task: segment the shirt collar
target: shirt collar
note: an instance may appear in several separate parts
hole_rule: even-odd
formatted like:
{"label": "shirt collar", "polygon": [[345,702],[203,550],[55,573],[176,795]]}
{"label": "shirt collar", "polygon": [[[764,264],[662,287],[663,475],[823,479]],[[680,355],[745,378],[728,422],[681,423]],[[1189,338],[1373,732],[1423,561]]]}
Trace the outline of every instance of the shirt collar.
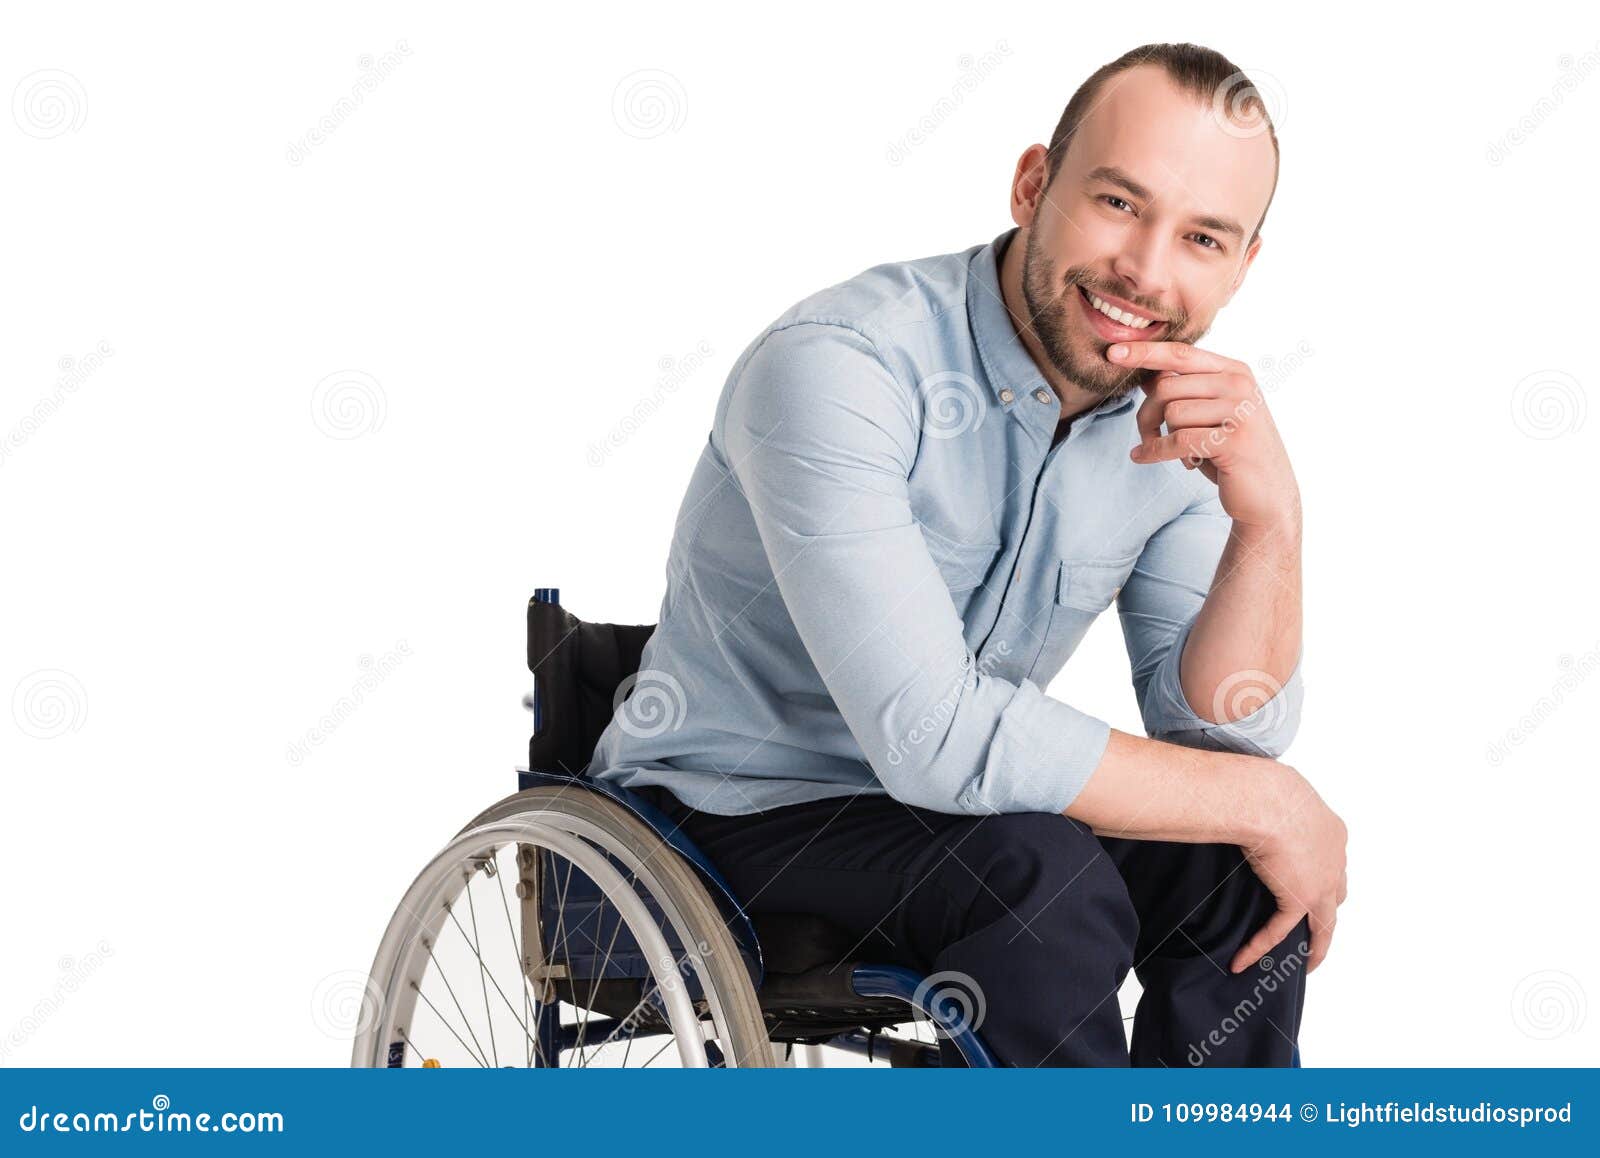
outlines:
{"label": "shirt collar", "polygon": [[[970,325],[991,389],[1003,406],[1008,405],[998,397],[1002,389],[1010,388],[1013,406],[1017,398],[1048,386],[1019,335],[1004,304],[1000,282],[999,267],[1004,251],[1018,231],[1014,228],[999,234],[990,244],[978,248],[970,260],[967,284],[967,311]],[[1128,409],[1140,398],[1141,392],[1137,388],[1117,398],[1104,401],[1078,417],[1100,418]]]}

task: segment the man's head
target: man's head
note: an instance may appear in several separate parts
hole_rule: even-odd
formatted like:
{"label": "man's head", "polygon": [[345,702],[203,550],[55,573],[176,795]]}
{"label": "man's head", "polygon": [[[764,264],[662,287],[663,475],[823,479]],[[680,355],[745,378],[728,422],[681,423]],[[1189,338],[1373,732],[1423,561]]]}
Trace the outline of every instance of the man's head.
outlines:
{"label": "man's head", "polygon": [[1124,340],[1197,342],[1237,289],[1261,245],[1260,230],[1277,182],[1278,144],[1264,100],[1242,71],[1215,51],[1186,44],[1139,47],[1096,71],[1071,98],[1047,148],[1035,144],[1021,156],[1014,179],[1011,206],[1022,246],[1021,290],[1039,353],[1067,380],[1098,397],[1116,397],[1154,374],[1118,368],[1104,357],[1110,345]]}

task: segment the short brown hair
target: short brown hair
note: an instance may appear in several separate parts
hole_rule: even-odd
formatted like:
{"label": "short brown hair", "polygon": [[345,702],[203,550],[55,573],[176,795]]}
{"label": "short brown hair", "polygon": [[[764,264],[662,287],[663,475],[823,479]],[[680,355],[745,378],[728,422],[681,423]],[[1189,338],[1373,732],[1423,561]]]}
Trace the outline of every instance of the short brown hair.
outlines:
{"label": "short brown hair", "polygon": [[[1263,123],[1274,148],[1275,166],[1273,189],[1269,195],[1268,208],[1276,191],[1279,148],[1276,131],[1264,98],[1243,70],[1215,50],[1188,43],[1157,43],[1141,46],[1104,65],[1087,78],[1070,99],[1052,135],[1047,156],[1047,184],[1053,181],[1074,135],[1089,112],[1095,107],[1101,89],[1110,78],[1142,64],[1159,64],[1182,92],[1211,104],[1237,123]],[[1251,240],[1258,235],[1266,214],[1265,208]]]}

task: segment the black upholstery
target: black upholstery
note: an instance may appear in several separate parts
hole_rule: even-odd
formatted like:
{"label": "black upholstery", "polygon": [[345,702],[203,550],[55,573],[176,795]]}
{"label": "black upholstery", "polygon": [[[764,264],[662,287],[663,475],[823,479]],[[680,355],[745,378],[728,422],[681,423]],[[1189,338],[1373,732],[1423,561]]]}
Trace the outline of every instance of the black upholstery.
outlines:
{"label": "black upholstery", "polygon": [[583,622],[557,604],[530,600],[528,607],[528,665],[534,676],[540,704],[539,727],[530,740],[529,767],[580,776],[590,761],[598,739],[614,713],[614,695],[624,679],[638,671],[644,646],[655,625],[622,625]]}

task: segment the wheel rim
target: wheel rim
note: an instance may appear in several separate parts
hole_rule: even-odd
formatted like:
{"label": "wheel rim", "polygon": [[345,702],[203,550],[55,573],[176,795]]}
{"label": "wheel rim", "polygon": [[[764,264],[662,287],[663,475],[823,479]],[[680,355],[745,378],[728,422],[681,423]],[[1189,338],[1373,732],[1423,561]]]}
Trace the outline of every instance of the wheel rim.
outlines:
{"label": "wheel rim", "polygon": [[[508,897],[506,874],[518,879],[518,848],[535,848],[565,861],[569,882],[574,868],[598,889],[618,915],[611,941],[624,926],[650,968],[641,999],[625,1019],[602,1021],[596,1031],[610,1036],[585,1042],[596,986],[591,982],[588,1007],[576,1002],[558,1002],[579,1017],[575,1044],[568,1025],[553,1047],[575,1049],[580,1067],[596,1063],[608,1047],[623,1044],[622,1065],[629,1063],[648,1002],[658,1006],[667,1023],[667,1043],[642,1063],[649,1066],[674,1042],[678,1064],[695,1069],[708,1065],[707,1036],[725,1045],[730,1036],[718,986],[712,984],[702,953],[712,951],[700,941],[648,862],[591,820],[556,810],[534,808],[473,828],[454,839],[414,881],[385,934],[372,969],[378,1007],[364,1021],[352,1055],[356,1065],[389,1065],[394,1042],[431,1058],[432,1040],[458,1047],[452,1053],[479,1065],[503,1065],[510,1054],[495,1027],[511,1025],[525,1064],[548,1064],[550,1039],[539,1027],[549,1025],[549,990],[539,993],[522,968],[523,943],[510,913],[525,901]],[[507,927],[499,942],[517,946],[506,965],[492,972],[486,959],[485,932],[490,914]],[[468,947],[470,972],[450,971],[442,959],[445,944]],[[685,950],[676,956],[643,898],[648,894]],[[702,1023],[684,980],[692,974],[698,981],[711,1025]],[[422,1044],[418,1027],[426,1022],[441,1029]],[[571,997],[577,998],[579,979],[573,976]],[[603,965],[612,959],[607,945]]]}

